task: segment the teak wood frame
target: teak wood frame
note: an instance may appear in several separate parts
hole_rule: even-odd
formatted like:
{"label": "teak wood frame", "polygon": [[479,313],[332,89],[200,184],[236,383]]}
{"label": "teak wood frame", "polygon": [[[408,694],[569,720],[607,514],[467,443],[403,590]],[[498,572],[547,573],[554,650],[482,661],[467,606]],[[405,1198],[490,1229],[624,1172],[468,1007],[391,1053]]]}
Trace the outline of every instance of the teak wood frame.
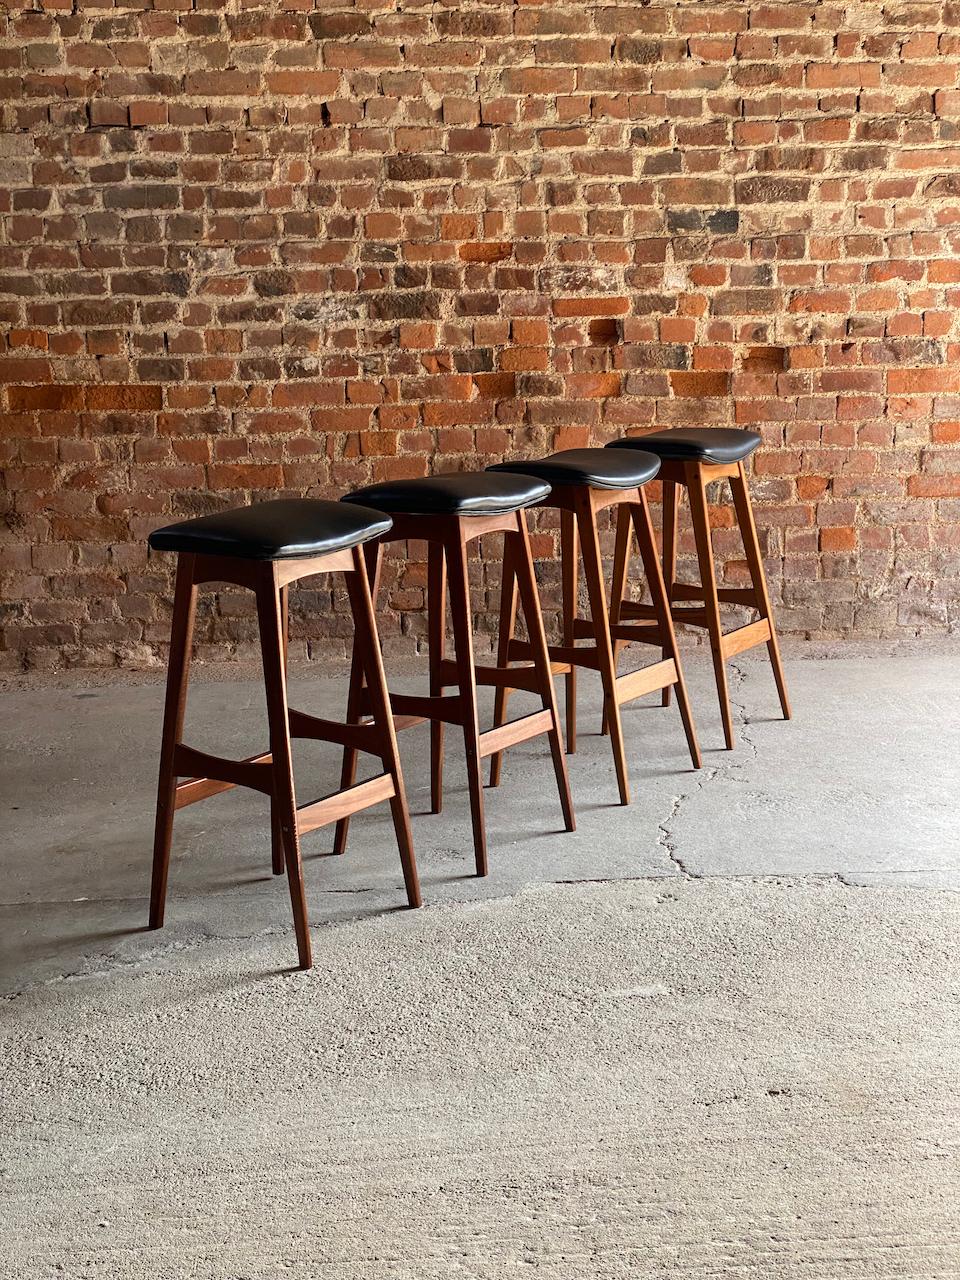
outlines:
{"label": "teak wood frame", "polygon": [[[270,796],[273,872],[288,877],[300,968],[311,968],[312,960],[299,836],[385,800],[390,801],[409,905],[420,906],[421,898],[404,786],[375,619],[362,550],[356,547],[315,557],[264,562],[182,553],[178,557],[161,751],[149,921],[153,930],[163,925],[174,811],[236,786],[248,787]],[[182,742],[198,585],[208,582],[227,582],[255,592],[268,716],[270,750],[239,762],[196,751]],[[370,723],[348,724],[324,719],[288,708],[286,667],[288,584],[311,574],[343,572],[355,625],[355,659],[364,670],[369,692]],[[380,757],[384,772],[374,778],[297,808],[292,764],[291,737],[332,742]]]}
{"label": "teak wood frame", "polygon": [[[394,514],[391,531],[368,549],[367,560],[373,598],[377,599],[384,541],[426,541],[428,545],[427,617],[429,657],[429,696],[390,695],[398,730],[429,720],[431,732],[431,813],[442,810],[445,725],[459,726],[463,732],[477,874],[484,877],[488,872],[481,759],[545,733],[548,737],[566,831],[574,831],[575,822],[560,732],[558,712],[524,510],[494,516]],[[475,662],[467,558],[469,542],[497,531],[504,534],[505,553],[515,562],[520,601],[531,640],[528,667],[509,671],[503,666],[480,665]],[[479,731],[477,685],[501,687],[507,680],[540,696],[543,709],[483,732]],[[347,718],[357,721],[366,709],[367,694],[360,665],[354,657]],[[344,754],[341,787],[349,787],[356,776],[356,751],[348,744]],[[335,853],[345,851],[349,819],[345,815],[336,828]],[[448,594],[454,644],[454,659],[446,658],[446,607]],[[444,692],[456,686],[454,695]]]}
{"label": "teak wood frame", "polygon": [[[765,642],[773,669],[784,719],[791,719],[791,710],[762,560],[744,463],[721,464],[664,460],[659,473],[663,488],[663,573],[674,622],[706,628],[709,634],[726,748],[733,749],[735,742],[726,668],[729,658]],[[749,588],[718,588],[706,490],[711,481],[728,478],[751,580]],[[679,583],[676,578],[679,487],[687,489],[701,580],[699,584]],[[617,526],[617,563],[621,565],[619,577],[615,573],[613,609],[623,618],[642,619],[650,617],[649,607],[625,599],[627,586],[626,557],[630,531],[623,512]],[[758,611],[758,619],[724,634],[720,614],[720,603],[743,605]],[[703,602],[700,606],[676,607],[686,601]],[[669,703],[669,689],[664,689],[663,704]]]}
{"label": "teak wood frame", "polygon": [[[599,671],[603,688],[604,732],[609,729],[621,805],[631,803],[620,706],[647,693],[676,686],[683,725],[693,767],[701,768],[701,758],[644,490],[601,490],[584,485],[556,486],[541,505],[561,511],[562,643],[547,647],[555,672],[565,674],[567,752],[574,753],[577,745],[577,668]],[[598,513],[617,505],[622,520],[634,526],[653,601],[651,619],[641,623],[624,623],[617,609],[608,610],[597,520]],[[514,639],[516,586],[513,563],[505,557],[498,658],[501,667],[528,655],[528,642]],[[619,649],[630,640],[662,647],[661,662],[617,676]],[[590,611],[589,619],[578,618],[578,577],[581,557]],[[496,694],[495,725],[503,721],[510,688],[503,684]],[[499,785],[502,757],[497,752],[491,762],[490,785]],[[614,577],[623,576],[624,567],[618,559],[614,567]],[[589,647],[576,644],[582,638],[594,641]],[[618,555],[625,559],[627,547],[618,545]]]}

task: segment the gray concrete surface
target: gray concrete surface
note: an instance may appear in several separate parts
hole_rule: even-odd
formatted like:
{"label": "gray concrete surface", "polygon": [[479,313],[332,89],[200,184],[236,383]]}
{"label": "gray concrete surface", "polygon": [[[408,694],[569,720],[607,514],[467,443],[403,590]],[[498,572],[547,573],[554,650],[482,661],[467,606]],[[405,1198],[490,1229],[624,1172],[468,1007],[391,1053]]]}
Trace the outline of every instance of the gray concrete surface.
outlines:
{"label": "gray concrete surface", "polygon": [[[804,652],[788,664],[797,719],[779,721],[771,673],[757,654],[739,658],[734,683],[740,746],[724,753],[706,654],[693,650],[687,664],[706,761],[702,773],[690,771],[676,710],[640,703],[626,714],[635,804],[620,809],[595,691],[586,681],[580,752],[569,761],[580,827],[564,836],[548,762],[537,742],[511,752],[500,792],[487,792],[492,874],[473,878],[466,796],[451,733],[446,813],[413,820],[427,907],[407,912],[388,818],[373,811],[356,819],[347,857],[329,857],[329,832],[304,840],[317,968],[296,974],[286,891],[271,875],[263,798],[235,792],[178,814],[166,929],[143,931],[161,689],[155,680],[11,689],[4,693],[0,929],[0,1277],[403,1278],[744,1276],[815,1280],[960,1276],[958,950],[960,695],[956,653]],[[263,742],[262,694],[257,682],[200,678],[191,703],[188,738],[198,746],[249,755]],[[335,780],[336,752],[303,743],[297,770],[302,801],[327,792]],[[413,810],[426,808],[425,733],[416,729],[401,739]],[[306,674],[293,681],[298,704],[331,715],[342,702],[343,683]]]}

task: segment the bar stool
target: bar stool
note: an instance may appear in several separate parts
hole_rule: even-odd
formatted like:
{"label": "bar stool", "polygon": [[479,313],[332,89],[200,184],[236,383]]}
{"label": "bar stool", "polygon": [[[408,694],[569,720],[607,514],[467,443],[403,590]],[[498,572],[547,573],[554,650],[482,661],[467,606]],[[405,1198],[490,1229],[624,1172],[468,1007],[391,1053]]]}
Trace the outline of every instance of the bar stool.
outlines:
{"label": "bar stool", "polygon": [[[567,751],[576,751],[576,684],[578,667],[600,671],[604,703],[604,725],[609,728],[621,804],[629,804],[630,798],[620,707],[646,693],[675,686],[693,767],[702,765],[643,485],[658,474],[659,458],[641,451],[588,448],[561,451],[538,461],[517,460],[493,465],[490,472],[532,475],[550,484],[551,492],[538,505],[558,509],[561,514],[562,611],[563,644],[548,646],[554,669],[565,673]],[[654,622],[626,624],[609,614],[597,524],[598,512],[616,506],[625,520],[633,521],[650,588]],[[498,662],[503,666],[528,654],[528,644],[513,638],[515,611],[514,565],[504,557],[504,581],[512,585],[502,593]],[[662,661],[623,675],[617,676],[618,649],[629,640],[663,647]],[[581,555],[590,609],[590,619],[578,618],[578,568]],[[497,690],[495,724],[503,720],[509,687]],[[491,786],[499,785],[502,757],[497,752],[491,762]],[[581,638],[594,641],[588,648],[576,645]]]}
{"label": "bar stool", "polygon": [[[750,430],[723,428],[678,428],[612,442],[606,447],[618,450],[631,448],[654,453],[661,459],[660,477],[663,482],[663,562],[666,587],[675,621],[706,628],[709,633],[726,746],[733,749],[734,737],[726,670],[727,659],[766,642],[777,686],[784,720],[792,717],[748,487],[745,461],[761,442],[761,435]],[[718,588],[706,494],[707,485],[720,478],[728,478],[751,579],[750,588]],[[679,486],[688,492],[701,580],[697,585],[676,582],[676,563]],[[745,605],[757,611],[759,619],[724,635],[718,606],[722,603]],[[640,618],[648,616],[644,606],[625,600],[626,571],[614,583],[614,605],[623,617]],[[629,529],[622,515],[617,530],[618,555],[629,541]],[[677,601],[704,601],[700,607],[677,608]],[[662,696],[665,706],[670,697],[667,689]]]}
{"label": "bar stool", "polygon": [[[384,800],[390,801],[409,905],[420,906],[421,898],[399,756],[361,545],[390,530],[391,521],[380,512],[321,500],[283,499],[188,520],[153,532],[148,539],[153,550],[177,552],[178,556],[161,751],[149,923],[152,930],[163,925],[174,811],[240,785],[270,796],[274,874],[287,871],[300,968],[311,968],[311,947],[298,837]],[[240,761],[209,755],[182,743],[197,586],[212,581],[244,586],[255,592],[268,716],[270,750]],[[288,708],[286,678],[287,584],[312,574],[343,573],[355,625],[355,655],[367,682],[372,723],[345,725]],[[297,808],[291,754],[291,737],[333,742],[380,757],[384,771],[373,779]]]}
{"label": "bar stool", "polygon": [[[367,549],[367,562],[374,599],[378,591],[383,541],[422,540],[428,543],[427,611],[430,685],[429,697],[392,694],[390,700],[399,730],[429,720],[431,728],[431,812],[441,812],[444,730],[449,723],[463,730],[477,875],[488,874],[481,759],[544,733],[548,736],[566,831],[575,829],[556,701],[524,510],[547,495],[550,486],[530,477],[493,475],[483,472],[424,477],[372,485],[345,496],[342,501],[383,510],[393,517],[393,527],[385,537]],[[475,663],[466,546],[475,539],[494,532],[504,532],[506,553],[512,555],[525,620],[531,638],[529,667],[519,672]],[[502,686],[506,681],[540,695],[543,709],[485,732],[479,732],[477,685]],[[357,720],[366,708],[362,669],[354,657],[348,716]],[[345,750],[341,786],[348,786],[355,776],[356,753],[349,747]],[[456,656],[452,660],[445,657],[447,588]],[[334,851],[344,851],[349,826],[346,817],[339,823]],[[443,692],[455,685],[457,694]]]}

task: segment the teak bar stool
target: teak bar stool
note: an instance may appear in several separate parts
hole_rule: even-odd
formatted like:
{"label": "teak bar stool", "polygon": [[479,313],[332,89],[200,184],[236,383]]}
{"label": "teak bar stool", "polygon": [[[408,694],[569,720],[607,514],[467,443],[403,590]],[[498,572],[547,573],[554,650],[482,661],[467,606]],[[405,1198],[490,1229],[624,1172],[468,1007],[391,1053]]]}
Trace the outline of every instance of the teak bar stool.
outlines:
{"label": "teak bar stool", "polygon": [[[790,720],[791,712],[748,487],[745,461],[762,441],[758,432],[725,428],[678,428],[612,442],[606,447],[617,450],[631,448],[654,453],[661,459],[660,477],[663,483],[663,560],[665,581],[675,621],[706,628],[710,638],[726,746],[733,749],[734,737],[726,673],[726,660],[759,644],[766,643],[773,668],[784,718]],[[718,588],[706,495],[707,485],[720,478],[729,479],[752,584],[749,588]],[[678,499],[680,485],[688,492],[701,579],[700,584],[678,583],[676,575]],[[649,616],[646,607],[626,600],[626,554],[630,531],[622,515],[617,530],[618,561],[624,570],[614,584],[614,607],[622,617],[641,618]],[[718,606],[722,603],[745,605],[758,611],[758,620],[724,634]],[[704,602],[698,607],[676,607],[682,601]],[[669,690],[664,692],[664,705],[669,699]]]}
{"label": "teak bar stool", "polygon": [[[576,748],[576,675],[578,666],[599,671],[603,688],[605,725],[609,726],[621,804],[629,804],[630,799],[620,706],[645,694],[676,685],[682,719],[693,766],[699,769],[701,760],[643,485],[658,473],[659,461],[655,455],[637,451],[584,448],[563,451],[539,460],[498,463],[489,470],[535,476],[551,485],[551,492],[539,505],[561,511],[561,533],[563,644],[548,646],[556,670],[565,672],[567,748],[572,754]],[[597,523],[598,512],[617,506],[623,519],[633,521],[650,588],[654,622],[627,624],[609,615]],[[501,666],[528,655],[529,645],[513,638],[516,593],[513,560],[504,560],[505,587],[502,595],[498,661]],[[618,677],[617,658],[621,643],[636,641],[663,647],[662,661]],[[591,618],[578,618],[578,568],[582,557]],[[495,723],[503,721],[509,687],[501,686],[497,693]],[[499,784],[501,757],[497,752],[491,762],[491,786]],[[592,646],[577,646],[580,639],[593,640]]]}
{"label": "teak bar stool", "polygon": [[[148,540],[153,550],[178,552],[178,558],[162,740],[149,923],[153,930],[163,925],[174,811],[239,785],[270,796],[274,874],[287,872],[301,969],[311,967],[311,947],[298,837],[384,800],[390,800],[409,904],[418,907],[421,900],[403,781],[374,615],[361,545],[390,530],[390,519],[377,511],[308,498],[272,501],[189,520],[155,531]],[[208,755],[182,743],[197,586],[213,580],[250,588],[256,596],[269,729],[270,751],[240,761]],[[355,654],[367,682],[372,723],[346,725],[288,708],[286,678],[287,584],[311,574],[343,572],[355,624]],[[291,737],[332,742],[381,757],[383,774],[297,809],[291,755]]]}
{"label": "teak bar stool", "polygon": [[[549,486],[531,477],[498,475],[481,472],[427,477],[372,485],[344,497],[345,504],[355,502],[387,512],[394,520],[386,541],[422,540],[428,543],[428,589],[427,600],[430,690],[428,697],[393,694],[390,701],[400,729],[429,720],[431,727],[431,811],[441,812],[444,730],[447,723],[461,727],[464,737],[477,875],[488,874],[481,759],[544,733],[548,736],[566,830],[573,831],[575,824],[560,733],[557,707],[524,510],[548,495]],[[525,619],[531,638],[531,665],[520,671],[475,663],[466,548],[473,539],[501,531],[514,566]],[[507,682],[541,696],[542,710],[482,733],[479,728],[477,685],[503,686]],[[359,662],[353,662],[349,713],[353,720],[362,715],[366,702]],[[376,599],[383,541],[368,549],[368,567]],[[456,655],[451,661],[445,655],[447,589]],[[348,747],[344,757],[342,785],[347,786],[355,777],[356,753]],[[338,826],[335,849],[341,853],[346,846],[347,819]],[[454,695],[443,692],[452,685],[458,689]]]}

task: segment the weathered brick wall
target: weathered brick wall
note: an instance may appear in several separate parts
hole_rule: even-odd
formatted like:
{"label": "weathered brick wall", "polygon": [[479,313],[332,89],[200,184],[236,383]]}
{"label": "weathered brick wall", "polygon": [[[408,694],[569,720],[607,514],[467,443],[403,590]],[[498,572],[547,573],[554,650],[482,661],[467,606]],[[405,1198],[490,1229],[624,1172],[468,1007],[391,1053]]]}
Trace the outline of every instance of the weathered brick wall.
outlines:
{"label": "weathered brick wall", "polygon": [[[283,492],[331,495],[373,478],[481,465],[490,458],[607,440],[620,432],[681,423],[746,424],[764,432],[754,488],[782,630],[815,635],[902,635],[946,630],[960,614],[960,376],[956,363],[960,293],[960,2],[515,2],[508,0],[294,0],[258,8],[238,0],[144,0],[128,6],[52,0],[8,14],[2,51],[2,453],[6,523],[2,533],[3,664],[148,662],[166,640],[170,564],[146,555],[144,537],[157,523]],[[208,657],[244,651],[252,637],[245,599],[229,593],[205,602],[199,635]],[[388,635],[421,633],[423,568],[396,557],[382,625]],[[300,594],[296,647],[342,646],[347,625],[323,589]],[[733,532],[724,525],[717,539],[742,574]]]}

